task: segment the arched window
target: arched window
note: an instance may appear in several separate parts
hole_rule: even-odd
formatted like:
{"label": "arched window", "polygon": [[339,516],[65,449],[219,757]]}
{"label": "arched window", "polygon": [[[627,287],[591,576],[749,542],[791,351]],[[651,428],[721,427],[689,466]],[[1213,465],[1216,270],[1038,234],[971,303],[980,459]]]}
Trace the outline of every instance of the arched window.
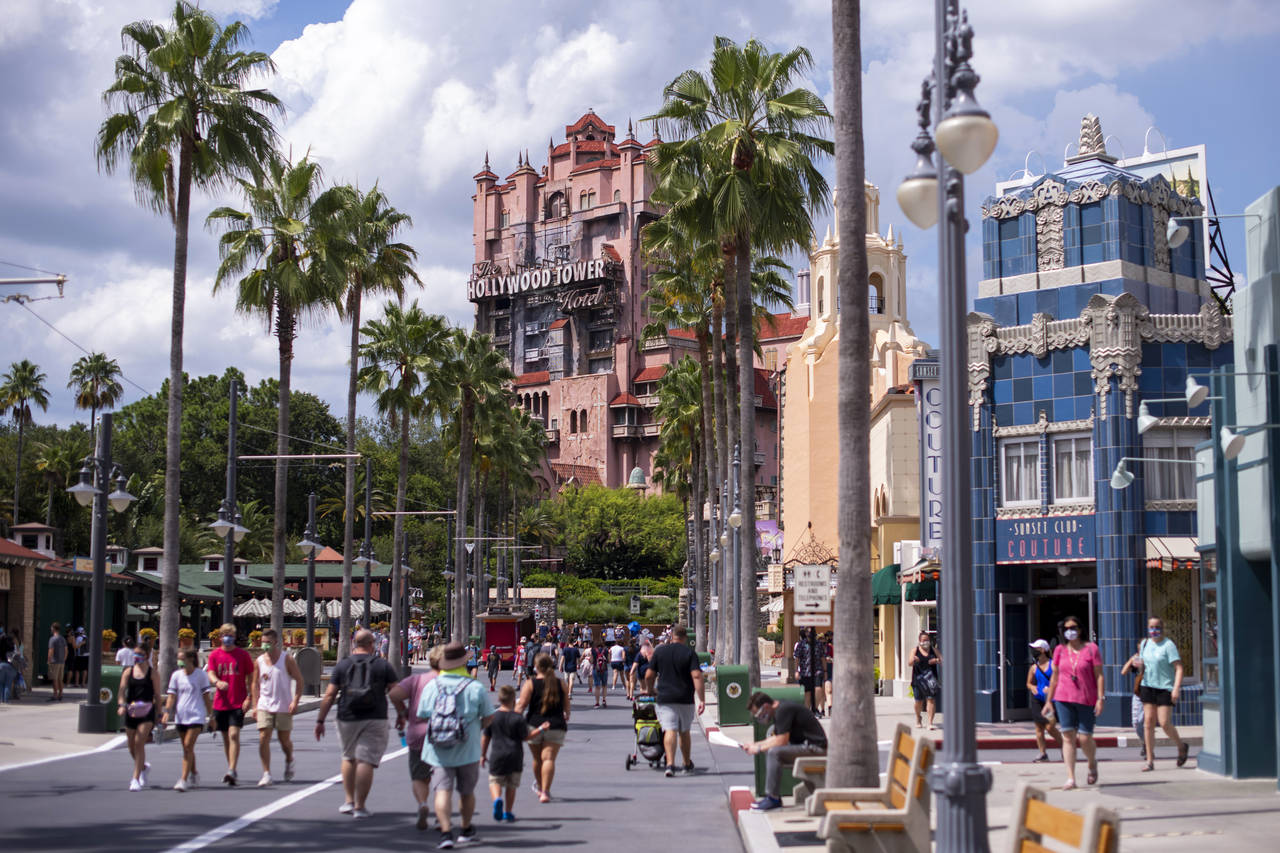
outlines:
{"label": "arched window", "polygon": [[574,434],[578,432],[578,423],[577,414],[576,410],[570,412],[569,429],[570,434]]}
{"label": "arched window", "polygon": [[580,193],[580,202],[579,209],[584,210],[589,207],[588,194],[585,190]]}
{"label": "arched window", "polygon": [[870,274],[868,285],[869,289],[869,311],[873,314],[881,314],[885,313],[885,305],[884,282],[883,276],[879,272]]}
{"label": "arched window", "polygon": [[500,217],[500,227],[505,228],[509,226],[510,218],[510,210],[503,210]]}
{"label": "arched window", "polygon": [[620,190],[615,190],[613,194],[613,201],[616,203],[621,202],[622,199]]}
{"label": "arched window", "polygon": [[544,416],[549,412],[549,394],[545,392],[541,396],[542,402],[541,406],[541,410]]}
{"label": "arched window", "polygon": [[555,192],[548,198],[546,209],[546,217],[550,219],[564,217],[567,212],[567,200],[563,192]]}
{"label": "arched window", "polygon": [[588,413],[586,409],[580,410],[579,423],[580,431],[584,433],[588,432]]}
{"label": "arched window", "polygon": [[593,208],[596,204],[596,193],[593,189],[587,193],[587,197],[586,208]]}
{"label": "arched window", "polygon": [[818,315],[821,316],[825,313],[825,287],[824,278],[820,276],[817,283],[817,299]]}

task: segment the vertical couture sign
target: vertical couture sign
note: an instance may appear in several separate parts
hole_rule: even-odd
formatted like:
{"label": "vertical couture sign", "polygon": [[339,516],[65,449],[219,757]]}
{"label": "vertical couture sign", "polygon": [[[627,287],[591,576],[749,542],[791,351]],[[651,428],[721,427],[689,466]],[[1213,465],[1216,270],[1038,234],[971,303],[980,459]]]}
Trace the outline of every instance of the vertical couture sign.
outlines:
{"label": "vertical couture sign", "polygon": [[921,546],[939,548],[942,544],[942,402],[938,362],[918,360],[911,365],[911,378],[916,382],[918,411],[920,426]]}

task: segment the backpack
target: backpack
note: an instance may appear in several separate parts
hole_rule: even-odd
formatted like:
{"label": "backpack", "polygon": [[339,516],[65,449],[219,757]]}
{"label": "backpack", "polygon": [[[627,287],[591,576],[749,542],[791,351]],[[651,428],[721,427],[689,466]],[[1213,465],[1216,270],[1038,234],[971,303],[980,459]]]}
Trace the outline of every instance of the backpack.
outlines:
{"label": "backpack", "polygon": [[599,672],[604,672],[608,669],[608,653],[602,648],[596,652],[595,659],[595,669]]}
{"label": "backpack", "polygon": [[372,658],[367,657],[359,661],[353,661],[349,679],[344,687],[343,698],[346,709],[351,713],[358,714],[374,712],[377,708],[378,695],[375,691],[371,682],[371,670],[373,662]]}
{"label": "backpack", "polygon": [[429,743],[438,749],[448,749],[465,744],[467,732],[458,710],[457,695],[468,686],[465,681],[456,690],[450,691],[440,682],[427,727],[427,738]]}

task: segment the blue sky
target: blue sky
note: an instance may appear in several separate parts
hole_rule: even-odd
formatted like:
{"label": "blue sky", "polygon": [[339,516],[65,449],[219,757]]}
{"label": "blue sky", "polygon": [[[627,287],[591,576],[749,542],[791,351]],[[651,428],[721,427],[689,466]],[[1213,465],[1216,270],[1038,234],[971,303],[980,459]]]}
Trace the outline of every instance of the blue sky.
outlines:
{"label": "blue sky", "polygon": [[[461,323],[470,315],[462,290],[471,260],[471,179],[488,149],[496,172],[507,174],[526,147],[538,166],[543,145],[589,107],[619,127],[657,107],[664,82],[706,59],[714,36],[761,37],[778,49],[804,43],[817,60],[808,85],[831,101],[829,0],[750,0],[734,4],[648,0],[606,5],[583,0],[451,3],[407,0],[204,0],[221,19],[246,19],[256,47],[272,53],[280,73],[266,83],[290,106],[281,137],[296,152],[310,150],[331,181],[379,182],[393,204],[412,215],[416,226],[404,238],[419,249],[424,303]],[[990,164],[968,182],[970,289],[980,268],[976,206],[1035,149],[1053,171],[1085,112],[1096,112],[1127,155],[1141,153],[1146,127],[1157,125],[1173,148],[1204,143],[1218,211],[1235,213],[1280,180],[1280,165],[1272,153],[1280,126],[1274,91],[1280,65],[1273,48],[1280,19],[1271,0],[1078,0],[1070,4],[976,0],[968,5],[976,34],[974,66],[983,78],[977,94],[1001,128],[1001,142]],[[106,350],[143,389],[157,390],[167,371],[172,232],[164,220],[137,206],[126,178],[98,173],[91,146],[123,23],[168,15],[166,0],[9,0],[0,40],[0,79],[24,81],[0,95],[0,260],[68,273],[67,298],[31,304],[31,308],[85,348]],[[882,189],[881,227],[902,235],[907,253],[910,319],[916,334],[936,346],[936,234],[914,229],[895,207],[893,190],[912,163],[913,105],[932,53],[930,0],[864,3],[864,125],[868,178]],[[237,199],[200,197],[194,201],[185,365],[192,374],[219,372],[234,362],[254,381],[277,372],[274,341],[259,324],[235,316],[230,298],[209,292],[217,260],[215,238],[199,226],[212,206]],[[47,419],[65,423],[79,417],[61,386],[79,351],[19,306],[0,303],[0,364],[25,356],[43,366],[55,395]],[[345,329],[333,320],[302,330],[294,384],[328,399],[339,411],[345,396]],[[1243,273],[1242,227],[1226,224],[1233,264]],[[23,271],[0,265],[0,277]],[[128,385],[126,401],[142,393]]]}

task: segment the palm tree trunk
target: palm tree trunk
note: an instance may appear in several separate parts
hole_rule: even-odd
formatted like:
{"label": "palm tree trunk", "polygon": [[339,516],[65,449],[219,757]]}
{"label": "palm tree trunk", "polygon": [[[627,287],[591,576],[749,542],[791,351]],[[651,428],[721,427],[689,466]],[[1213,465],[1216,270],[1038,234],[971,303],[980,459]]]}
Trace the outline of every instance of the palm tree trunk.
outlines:
{"label": "palm tree trunk", "polygon": [[164,481],[164,500],[161,610],[159,642],[161,683],[166,685],[176,664],[177,634],[179,619],[178,573],[180,542],[181,427],[184,388],[183,357],[184,320],[193,150],[192,142],[184,137],[179,155],[171,318],[170,366],[166,431],[166,457]]}
{"label": "palm tree trunk", "polygon": [[[721,302],[714,302],[711,335],[713,361],[711,369],[714,391],[714,410],[718,453],[709,462],[713,467],[709,501],[714,505],[719,505],[722,486],[727,476],[728,422],[726,404],[726,389],[723,344],[723,310]],[[727,601],[724,595],[724,585],[723,581],[726,563],[723,554],[716,570],[721,574],[713,592],[721,601],[718,612],[715,641],[716,663],[727,663],[727,647],[724,630]],[[717,540],[710,543],[713,550],[719,547],[717,531]],[[723,517],[718,525],[723,528]]]}
{"label": "palm tree trunk", "polygon": [[54,488],[55,484],[51,481],[48,485],[48,493],[46,503],[46,526],[52,527],[52,515]]}
{"label": "palm tree trunk", "polygon": [[[338,660],[345,658],[349,652],[351,628],[352,571],[354,544],[355,485],[355,458],[347,458],[345,466],[343,563],[341,608],[339,629]],[[355,454],[357,390],[360,329],[361,290],[358,285],[353,287],[348,303],[348,313],[351,318],[351,335],[346,428],[346,454]]]}
{"label": "palm tree trunk", "polygon": [[455,550],[454,568],[455,572],[454,586],[455,596],[453,611],[452,641],[464,642],[469,630],[469,615],[465,592],[467,566],[465,545],[470,476],[472,460],[472,424],[473,404],[468,397],[468,393],[464,388],[462,404],[459,411],[459,461],[457,487]]}
{"label": "palm tree trunk", "polygon": [[834,637],[833,687],[835,694],[827,777],[828,786],[857,787],[874,785],[878,779],[878,751],[875,728],[865,723],[874,718],[873,691],[872,609],[870,588],[869,473],[869,319],[866,311],[868,291],[865,245],[866,220],[861,86],[860,7],[858,0],[840,0],[833,4],[835,152],[837,178],[840,252],[838,274],[839,304],[850,307],[840,318],[838,389],[839,468],[838,477],[839,575],[833,619]]}
{"label": "palm tree trunk", "polygon": [[24,399],[18,403],[18,437],[16,459],[13,505],[12,509],[12,525],[15,526],[20,523],[19,514],[20,482],[21,476],[25,426],[26,403]]}
{"label": "palm tree trunk", "polygon": [[396,504],[396,514],[393,525],[393,562],[391,574],[392,596],[392,612],[390,622],[389,658],[396,671],[400,671],[402,633],[404,629],[402,610],[403,606],[402,573],[404,516],[399,513],[404,513],[407,485],[409,450],[409,418],[403,411],[400,415],[400,441]]}
{"label": "palm tree trunk", "polygon": [[[725,399],[728,442],[724,448],[725,481],[730,489],[725,500],[726,516],[733,506],[731,462],[734,448],[739,446],[741,429],[738,396],[739,372],[737,351],[738,327],[737,296],[738,292],[736,252],[725,254]],[[733,598],[738,581],[737,568],[732,559],[732,536],[722,562],[724,567],[721,608],[725,623],[725,636],[726,662],[735,663],[740,660],[739,639],[734,628]]]}
{"label": "palm tree trunk", "polygon": [[[286,533],[288,459],[276,459],[274,490],[272,607],[270,626],[283,637],[283,600],[285,593],[285,571],[287,552]],[[291,367],[296,320],[292,310],[278,305],[276,320],[279,348],[279,388],[276,454],[282,457],[290,452],[288,443],[291,376]]]}
{"label": "palm tree trunk", "polygon": [[758,652],[756,551],[754,450],[755,446],[754,353],[753,301],[751,283],[751,243],[746,233],[739,236],[737,248],[737,291],[739,366],[739,405],[741,449],[740,504],[742,523],[739,531],[738,602],[741,613],[738,639],[739,663],[748,666],[749,684],[760,684],[760,665]]}
{"label": "palm tree trunk", "polygon": [[695,472],[695,476],[705,476],[705,484],[701,502],[698,507],[698,537],[702,544],[702,557],[699,593],[699,599],[701,603],[698,651],[706,652],[710,643],[710,621],[711,567],[709,563],[709,554],[714,545],[710,540],[709,529],[704,520],[704,506],[711,502],[715,493],[715,460],[716,446],[714,404],[708,405],[706,401],[715,399],[712,392],[712,370],[706,329],[699,331],[699,353],[701,386],[703,402],[701,439],[703,444],[702,457],[703,472]]}

